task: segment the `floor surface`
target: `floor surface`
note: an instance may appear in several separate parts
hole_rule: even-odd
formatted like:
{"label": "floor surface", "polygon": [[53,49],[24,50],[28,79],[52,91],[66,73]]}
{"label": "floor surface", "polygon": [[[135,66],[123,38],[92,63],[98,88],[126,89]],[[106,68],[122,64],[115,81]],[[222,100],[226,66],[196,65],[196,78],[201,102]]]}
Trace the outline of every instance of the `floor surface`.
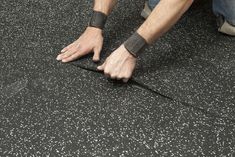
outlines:
{"label": "floor surface", "polygon": [[[173,29],[142,54],[132,80],[128,84],[124,84],[108,80],[101,74],[95,71],[97,64],[92,63],[90,55],[71,64],[64,64],[57,62],[55,58],[61,48],[74,40],[81,34],[88,22],[92,1],[72,0],[57,1],[29,0],[3,0],[0,4],[0,68],[0,156],[121,156],[144,156],[149,157],[168,156],[235,156],[235,76],[235,39],[221,34],[216,31],[215,20],[211,12],[209,3],[193,6],[190,10]],[[122,0],[112,14],[106,26],[105,39],[105,45],[101,62],[130,35],[134,32],[143,21],[139,14],[144,3],[140,0],[132,1]]]}

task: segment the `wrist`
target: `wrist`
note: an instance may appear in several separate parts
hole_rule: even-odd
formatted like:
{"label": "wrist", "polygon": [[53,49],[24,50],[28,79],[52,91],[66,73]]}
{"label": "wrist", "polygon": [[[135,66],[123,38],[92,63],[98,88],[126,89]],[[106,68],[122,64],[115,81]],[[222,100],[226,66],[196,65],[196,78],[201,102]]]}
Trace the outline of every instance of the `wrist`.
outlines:
{"label": "wrist", "polygon": [[102,12],[96,11],[94,10],[92,14],[91,18],[88,25],[89,27],[93,27],[98,28],[102,30],[104,29],[107,19],[107,15]]}
{"label": "wrist", "polygon": [[123,45],[124,45],[125,49],[132,55],[135,57],[138,57],[140,54],[148,44],[144,38],[139,34],[137,33],[139,32],[135,32],[130,38],[125,41]]}
{"label": "wrist", "polygon": [[102,35],[103,30],[99,28],[89,26],[85,29],[88,31],[91,31],[97,33],[101,33]]}
{"label": "wrist", "polygon": [[137,58],[131,54],[126,48],[124,45],[125,44],[123,44],[119,47],[125,51],[121,51],[123,52],[122,56],[124,56],[128,58]]}

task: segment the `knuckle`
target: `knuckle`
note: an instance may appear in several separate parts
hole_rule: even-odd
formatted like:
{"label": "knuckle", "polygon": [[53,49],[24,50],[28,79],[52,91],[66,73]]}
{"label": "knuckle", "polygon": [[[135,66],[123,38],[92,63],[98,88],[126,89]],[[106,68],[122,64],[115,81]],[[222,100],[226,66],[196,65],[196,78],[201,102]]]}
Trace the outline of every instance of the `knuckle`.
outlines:
{"label": "knuckle", "polygon": [[128,79],[131,78],[127,75],[123,76],[124,79]]}
{"label": "knuckle", "polygon": [[63,57],[66,58],[70,56],[68,54],[64,54]]}
{"label": "knuckle", "polygon": [[69,49],[65,55],[69,55],[74,53],[74,52],[71,48],[70,51]]}
{"label": "knuckle", "polygon": [[119,78],[124,78],[125,77],[122,73],[121,75],[120,73]]}
{"label": "knuckle", "polygon": [[116,75],[114,74],[109,75],[112,77],[110,78],[116,78]]}
{"label": "knuckle", "polygon": [[124,78],[126,76],[123,74],[119,74],[119,75],[120,78]]}
{"label": "knuckle", "polygon": [[105,67],[104,72],[105,74],[109,74],[110,73],[108,69],[106,68]]}
{"label": "knuckle", "polygon": [[118,74],[117,79],[122,79],[123,77],[119,75]]}
{"label": "knuckle", "polygon": [[72,56],[67,59],[71,60],[74,60],[75,58],[76,57]]}

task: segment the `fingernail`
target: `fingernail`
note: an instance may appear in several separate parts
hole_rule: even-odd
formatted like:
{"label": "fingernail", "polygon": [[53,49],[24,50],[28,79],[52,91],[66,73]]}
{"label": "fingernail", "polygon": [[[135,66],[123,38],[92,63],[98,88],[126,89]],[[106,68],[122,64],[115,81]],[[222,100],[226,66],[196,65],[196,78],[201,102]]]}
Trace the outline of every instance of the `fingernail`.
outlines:
{"label": "fingernail", "polygon": [[123,79],[123,82],[126,83],[127,83],[129,79]]}
{"label": "fingernail", "polygon": [[99,62],[99,59],[93,59],[93,62]]}
{"label": "fingernail", "polygon": [[61,57],[60,56],[57,56],[56,60],[59,60],[57,61],[61,60]]}

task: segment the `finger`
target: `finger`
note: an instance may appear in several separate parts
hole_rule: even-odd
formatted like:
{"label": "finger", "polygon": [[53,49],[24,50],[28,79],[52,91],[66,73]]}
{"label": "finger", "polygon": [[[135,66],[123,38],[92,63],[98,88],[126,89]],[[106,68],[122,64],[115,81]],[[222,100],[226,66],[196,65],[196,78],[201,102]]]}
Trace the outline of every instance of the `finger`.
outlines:
{"label": "finger", "polygon": [[101,48],[94,48],[93,52],[94,51],[93,61],[95,62],[98,62],[100,59]]}
{"label": "finger", "polygon": [[122,80],[124,78],[120,75],[118,75],[116,79],[118,80]]}
{"label": "finger", "polygon": [[111,79],[117,79],[117,75],[116,74],[112,74],[110,75]]}
{"label": "finger", "polygon": [[57,60],[62,60],[74,54],[78,49],[78,46],[77,48],[75,47],[70,47],[70,49],[69,49],[65,52],[59,55],[58,54]]}
{"label": "finger", "polygon": [[60,61],[61,60],[70,56],[74,54],[73,53],[79,50],[80,46],[80,44],[78,43],[74,44],[76,43],[73,43],[71,44],[67,47],[64,49],[62,50],[64,50],[63,53],[58,56],[59,59],[60,57]]}
{"label": "finger", "polygon": [[56,58],[56,60],[60,61],[61,60],[62,60],[63,53],[61,54],[59,54]]}
{"label": "finger", "polygon": [[81,52],[77,51],[77,52],[70,56],[62,60],[62,62],[66,63],[80,58],[82,56]]}
{"label": "finger", "polygon": [[129,68],[127,67],[122,69],[123,73],[121,75],[124,77],[122,78],[130,79],[132,77],[134,70],[134,68],[132,67]]}
{"label": "finger", "polygon": [[124,78],[123,81],[125,83],[127,83],[129,80],[129,78]]}
{"label": "finger", "polygon": [[61,50],[61,53],[63,53],[70,49],[73,45],[74,44],[71,44]]}
{"label": "finger", "polygon": [[129,80],[131,78],[132,74],[132,72],[130,71],[125,74],[127,75],[124,75],[124,79],[125,78]]}
{"label": "finger", "polygon": [[110,78],[110,75],[108,73],[104,73],[105,77]]}
{"label": "finger", "polygon": [[108,67],[105,67],[104,72],[105,76],[109,78],[112,77],[110,75],[110,71],[106,68]]}
{"label": "finger", "polygon": [[77,50],[72,49],[74,50],[71,49],[65,52],[65,53],[60,56],[60,60],[64,60],[64,59],[68,58],[77,52]]}
{"label": "finger", "polygon": [[104,71],[106,64],[106,60],[102,65],[97,67],[98,70],[103,71]]}
{"label": "finger", "polygon": [[123,76],[122,79],[124,83],[126,83],[130,80],[131,76],[131,73],[128,74]]}
{"label": "finger", "polygon": [[131,77],[133,72],[133,70],[127,70],[129,71],[125,71],[123,75],[123,79],[122,79],[124,83],[127,83]]}

